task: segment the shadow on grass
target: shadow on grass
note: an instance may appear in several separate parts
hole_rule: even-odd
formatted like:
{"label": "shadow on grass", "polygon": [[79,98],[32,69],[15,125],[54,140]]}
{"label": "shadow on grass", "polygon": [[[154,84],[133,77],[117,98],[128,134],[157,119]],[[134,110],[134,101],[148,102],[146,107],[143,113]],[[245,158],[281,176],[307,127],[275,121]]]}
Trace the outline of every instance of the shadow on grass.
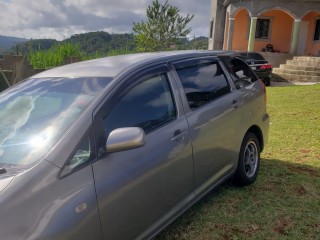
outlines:
{"label": "shadow on grass", "polygon": [[308,165],[273,159],[262,159],[258,178],[254,184],[241,188],[234,185],[232,181],[228,181],[217,187],[187,211],[165,230],[156,237],[157,240],[164,239],[246,239],[254,237],[256,239],[320,239],[320,168],[315,167]]}

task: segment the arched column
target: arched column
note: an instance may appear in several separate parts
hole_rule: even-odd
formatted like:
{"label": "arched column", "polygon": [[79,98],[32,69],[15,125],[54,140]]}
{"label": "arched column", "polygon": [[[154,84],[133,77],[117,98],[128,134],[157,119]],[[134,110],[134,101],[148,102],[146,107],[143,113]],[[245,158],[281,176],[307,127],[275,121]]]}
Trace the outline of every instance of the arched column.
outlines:
{"label": "arched column", "polygon": [[292,54],[296,54],[297,52],[299,36],[301,23],[301,19],[295,19],[294,22],[292,33],[291,45],[290,52]]}
{"label": "arched column", "polygon": [[231,18],[231,16],[229,19],[228,34],[227,46],[227,50],[232,50],[232,42],[233,38],[234,24],[235,18]]}
{"label": "arched column", "polygon": [[255,50],[254,49],[254,45],[256,29],[257,21],[257,17],[251,17],[250,30],[248,44],[248,49],[246,50],[251,51]]}

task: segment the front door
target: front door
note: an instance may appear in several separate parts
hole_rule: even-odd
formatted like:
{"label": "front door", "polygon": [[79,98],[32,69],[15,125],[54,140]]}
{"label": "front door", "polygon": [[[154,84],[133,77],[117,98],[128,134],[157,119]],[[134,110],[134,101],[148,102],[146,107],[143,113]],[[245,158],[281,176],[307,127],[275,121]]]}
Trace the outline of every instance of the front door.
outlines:
{"label": "front door", "polygon": [[[151,70],[158,73],[144,73],[127,88],[127,83],[120,87],[106,103],[107,107],[99,113],[95,119],[95,125],[102,124],[104,135],[107,136],[114,129],[124,127],[140,127],[146,132],[146,143],[143,147],[114,153],[102,153],[100,159],[93,164],[93,168],[99,209],[104,239],[134,239],[144,237],[149,234],[165,220],[185,205],[193,196],[192,192],[193,182],[193,163],[191,145],[187,121],[180,109],[181,105],[179,97],[173,95],[174,87],[169,81],[168,74],[157,70]],[[100,136],[101,132],[97,131],[96,135]],[[97,129],[102,128],[95,126]]]}

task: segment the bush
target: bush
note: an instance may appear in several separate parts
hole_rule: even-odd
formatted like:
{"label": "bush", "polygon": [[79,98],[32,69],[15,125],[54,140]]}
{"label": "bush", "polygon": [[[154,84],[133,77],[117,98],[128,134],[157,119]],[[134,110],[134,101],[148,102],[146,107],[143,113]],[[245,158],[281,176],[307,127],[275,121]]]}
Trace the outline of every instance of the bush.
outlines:
{"label": "bush", "polygon": [[29,54],[29,60],[35,69],[39,69],[40,68],[44,69],[63,65],[65,63],[65,59],[70,56],[77,57],[82,57],[84,54],[81,52],[80,47],[81,46],[77,44],[65,43],[64,44],[56,45],[51,48],[47,50],[42,50],[34,51],[32,50]]}

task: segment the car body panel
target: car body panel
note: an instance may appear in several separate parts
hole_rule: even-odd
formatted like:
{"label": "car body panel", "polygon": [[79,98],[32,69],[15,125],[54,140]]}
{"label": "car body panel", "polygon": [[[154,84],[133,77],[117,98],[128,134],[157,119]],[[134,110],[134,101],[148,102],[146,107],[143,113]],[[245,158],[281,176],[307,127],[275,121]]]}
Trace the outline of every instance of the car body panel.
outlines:
{"label": "car body panel", "polygon": [[[268,125],[270,122],[263,122],[259,119],[252,119],[252,115],[257,115],[252,111],[259,111],[258,115],[263,114],[264,108],[264,96],[261,85],[259,81],[238,90],[233,87],[233,83],[230,77],[228,79],[230,86],[230,93],[223,96],[195,110],[191,110],[188,105],[187,99],[183,93],[183,105],[184,105],[192,139],[194,163],[194,182],[195,192],[197,195],[205,192],[222,179],[235,171],[237,164],[237,158],[240,151],[240,147],[243,137],[250,127],[256,125]],[[180,87],[180,92],[184,92],[182,85],[178,83]],[[212,59],[207,57],[197,59]],[[256,91],[256,95],[251,93]],[[180,78],[177,74],[176,78]],[[257,106],[256,109],[252,106]],[[221,62],[222,68],[224,66]],[[234,126],[238,126],[236,129]]]}
{"label": "car body panel", "polygon": [[[111,81],[101,90],[73,123],[68,128],[56,144],[52,147],[43,160],[14,174],[0,174],[0,235],[4,239],[150,239],[213,187],[230,177],[236,171],[241,143],[247,131],[254,128],[261,132],[263,145],[268,141],[269,116],[266,112],[264,86],[255,79],[243,80],[245,84],[237,87],[227,69],[219,60],[219,55],[223,52],[201,51],[187,51],[129,55],[108,58],[73,64],[38,74],[34,78],[63,77],[106,77]],[[137,148],[107,154],[105,148],[108,136],[102,126],[102,117],[112,110],[124,92],[136,84],[140,78],[151,73],[164,74],[169,84],[176,113],[175,118],[146,133],[146,144]],[[213,57],[220,65],[229,84],[230,92],[194,110],[190,108],[182,85],[174,66],[175,62]],[[89,140],[90,159],[74,168],[70,168],[70,163],[85,139]],[[4,91],[14,91],[14,87]]]}
{"label": "car body panel", "polygon": [[8,186],[13,179],[15,177],[11,176],[7,176],[7,177],[0,178],[0,193]]}
{"label": "car body panel", "polygon": [[[26,172],[17,174],[9,186],[1,194],[0,200],[1,228],[1,238],[8,240],[27,239],[102,239],[99,220],[98,210],[96,200],[94,184],[91,166],[88,166],[73,174],[61,179],[58,177],[61,170],[47,161],[43,161],[38,164]],[[76,213],[76,208],[81,204],[85,205],[86,209],[80,213]]]}
{"label": "car body panel", "polygon": [[[237,104],[238,93],[230,90],[233,89],[233,84],[228,80],[230,91],[229,93],[203,106],[193,110],[190,109],[183,87],[179,79],[179,75],[176,75],[177,83],[179,86],[179,90],[183,96],[183,105],[184,105],[189,126],[192,140],[194,164],[194,184],[195,194],[197,195],[206,190],[214,183],[217,182],[230,173],[235,169],[238,152],[238,148],[234,148],[238,145],[237,139],[232,136],[237,136],[237,132],[233,126],[237,125],[237,111],[238,102]],[[210,57],[204,57],[202,58],[195,58],[193,63],[189,61],[182,61],[172,63],[177,67],[181,67],[185,64],[187,66],[195,65],[207,60],[215,62],[217,59]]]}
{"label": "car body panel", "polygon": [[194,164],[195,189],[197,194],[209,187],[216,182],[235,169],[238,152],[238,148],[235,148],[233,136],[235,136],[238,132],[232,127],[237,123],[238,119],[236,116],[237,109],[232,106],[232,102],[236,94],[230,93],[229,96],[224,97],[215,101],[200,109],[187,114],[187,118],[190,126],[190,133],[192,137]]}
{"label": "car body panel", "polygon": [[[176,119],[153,131],[147,134],[146,139],[146,144],[140,148],[119,152],[111,153],[107,153],[93,164],[97,196],[103,233],[106,239],[134,239],[149,235],[154,229],[156,225],[161,223],[160,218],[170,218],[170,213],[166,217],[164,213],[169,212],[174,213],[186,205],[193,194],[193,165],[191,141],[187,122],[182,110],[181,105],[180,98],[175,96],[177,115]],[[126,88],[121,86],[131,85],[125,81],[121,83],[123,84],[112,90],[117,94],[110,94],[110,98],[120,95],[117,91],[121,91]],[[141,73],[137,73],[136,76],[147,75],[151,68],[140,69]],[[174,93],[176,90],[175,84],[171,82],[171,86]],[[105,102],[115,102],[111,98]],[[176,131],[179,131],[179,135],[175,136]],[[158,64],[160,68],[163,69],[162,64]],[[127,81],[132,82],[131,77]],[[96,125],[99,125],[98,118]]]}
{"label": "car body panel", "polygon": [[[193,164],[190,138],[187,133],[187,124],[185,119],[180,119],[171,123],[157,131],[150,133],[147,137],[147,144],[141,148],[120,152],[107,154],[105,157],[93,164],[94,174],[101,221],[104,237],[107,239],[133,239],[138,237],[139,233],[144,232],[148,232],[148,228],[164,215],[163,213],[175,209],[177,210],[186,204],[186,200],[192,192],[193,180]],[[172,141],[173,133],[178,128],[185,132],[181,142]]]}

